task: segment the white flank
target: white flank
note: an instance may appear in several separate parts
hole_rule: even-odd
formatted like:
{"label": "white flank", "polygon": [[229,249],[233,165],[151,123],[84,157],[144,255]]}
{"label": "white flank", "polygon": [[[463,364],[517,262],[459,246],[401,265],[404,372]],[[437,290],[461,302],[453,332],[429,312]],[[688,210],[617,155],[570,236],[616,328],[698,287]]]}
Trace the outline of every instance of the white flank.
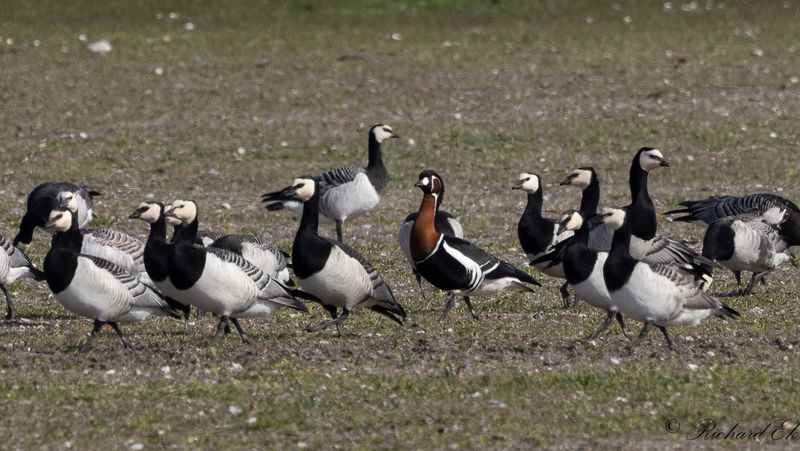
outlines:
{"label": "white flank", "polygon": [[322,216],[326,216],[333,219],[342,219],[367,213],[377,205],[381,198],[365,173],[362,172],[357,175],[353,181],[341,185],[328,188],[322,195],[320,201],[320,212]]}
{"label": "white flank", "polygon": [[302,290],[315,296],[327,304],[342,308],[351,309],[367,296],[372,294],[372,283],[366,271],[358,261],[348,255],[338,247],[334,246],[324,267],[318,272],[305,279],[300,279],[299,284]]}

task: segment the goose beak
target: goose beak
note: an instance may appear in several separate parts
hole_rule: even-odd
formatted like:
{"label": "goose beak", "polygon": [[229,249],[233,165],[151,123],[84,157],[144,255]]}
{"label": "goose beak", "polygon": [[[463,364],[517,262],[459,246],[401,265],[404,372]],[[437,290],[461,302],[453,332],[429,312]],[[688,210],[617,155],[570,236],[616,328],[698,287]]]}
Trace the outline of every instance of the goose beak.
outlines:
{"label": "goose beak", "polygon": [[421,181],[417,181],[414,185],[416,187],[420,188],[424,186]]}
{"label": "goose beak", "polygon": [[60,214],[50,219],[44,224],[44,228],[47,230],[51,230],[54,226],[57,220],[61,218],[63,216]]}
{"label": "goose beak", "polygon": [[590,219],[589,222],[590,225],[595,226],[603,224],[605,218],[611,216],[611,213],[600,213],[602,214],[597,214]]}
{"label": "goose beak", "polygon": [[561,186],[571,185],[571,181],[573,177],[571,174],[570,176],[568,176],[561,182],[560,183]]}
{"label": "goose beak", "polygon": [[558,223],[556,229],[556,236],[558,236],[562,234],[565,231],[566,227],[564,223]]}
{"label": "goose beak", "polygon": [[400,139],[401,137],[401,136],[395,133],[392,133],[390,137],[390,139]]}
{"label": "goose beak", "polygon": [[513,190],[517,190],[522,188],[522,184],[520,182],[516,182],[512,185],[511,189]]}
{"label": "goose beak", "polygon": [[661,167],[670,167],[670,165],[668,161],[663,158],[659,157],[655,157],[659,163]]}
{"label": "goose beak", "polygon": [[144,207],[139,207],[130,214],[129,217],[131,219],[136,219],[140,218],[141,214],[147,209]]}
{"label": "goose beak", "polygon": [[165,208],[163,213],[165,217],[170,218],[177,219],[174,215],[173,209],[172,206],[169,206]]}

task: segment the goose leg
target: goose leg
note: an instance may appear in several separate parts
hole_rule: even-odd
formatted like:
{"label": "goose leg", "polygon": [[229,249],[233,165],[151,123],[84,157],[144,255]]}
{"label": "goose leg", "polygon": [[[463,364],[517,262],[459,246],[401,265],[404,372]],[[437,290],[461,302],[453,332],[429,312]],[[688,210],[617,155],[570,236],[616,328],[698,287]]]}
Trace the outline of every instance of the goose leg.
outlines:
{"label": "goose leg", "polygon": [[621,313],[617,312],[616,314],[616,318],[622,330],[623,335],[630,341],[632,340],[627,331],[623,316]]}
{"label": "goose leg", "polygon": [[6,298],[7,306],[7,313],[6,318],[5,316],[6,321],[13,321],[16,316],[16,312],[14,304],[8,289],[4,284],[0,284],[0,288],[3,292]]}
{"label": "goose leg", "polygon": [[753,273],[753,274],[750,281],[745,289],[743,294],[746,295],[750,295],[758,278],[758,277],[763,275],[763,273]]}
{"label": "goose leg", "polygon": [[562,298],[562,302],[564,309],[565,309],[569,308],[570,304],[570,295],[568,289],[569,284],[566,281],[565,283],[561,285],[560,290],[559,288]]}
{"label": "goose leg", "polygon": [[343,236],[342,232],[343,222],[345,221],[341,220],[337,219],[338,220],[335,220],[336,233],[338,241],[339,241],[343,243]]}
{"label": "goose leg", "polygon": [[310,327],[307,330],[310,332],[318,332],[327,328],[335,325],[337,328],[337,333],[341,334],[339,324],[344,321],[349,317],[349,310],[345,308],[340,316],[334,319],[327,321],[321,323],[316,326]]}
{"label": "goose leg", "polygon": [[420,293],[423,299],[423,301],[427,302],[426,296],[423,288],[421,280],[422,280],[422,276],[417,272],[415,270],[415,277],[418,284]]}
{"label": "goose leg", "polygon": [[94,339],[97,334],[102,328],[104,322],[95,319],[94,322],[93,328],[90,334],[85,343],[79,346],[79,352],[88,352],[91,348],[92,343]]}
{"label": "goose leg", "polygon": [[230,320],[233,324],[237,330],[238,334],[239,333],[243,343],[248,344],[248,345],[252,343],[252,340],[250,336],[244,332],[237,318],[230,318]]}
{"label": "goose leg", "polygon": [[111,322],[107,323],[110,324],[121,340],[123,344],[123,347],[129,349],[133,349],[133,346],[127,341],[123,335],[121,330],[117,322]]}
{"label": "goose leg", "polygon": [[455,294],[454,292],[450,292],[446,303],[445,308],[440,318],[440,321],[444,321],[448,316],[450,312],[450,310],[454,307],[455,303]]}
{"label": "goose leg", "polygon": [[648,320],[649,321],[645,321],[644,325],[638,337],[634,340],[629,348],[629,353],[633,356],[635,347],[645,338],[651,329],[653,324],[652,321]]}
{"label": "goose leg", "polygon": [[670,337],[666,328],[666,327],[661,326],[657,326],[662,333],[667,343],[667,345],[670,351],[675,351],[673,342],[672,341]]}
{"label": "goose leg", "polygon": [[473,319],[478,320],[480,319],[479,315],[474,311],[470,298],[471,297],[465,296],[463,298],[473,318]]}
{"label": "goose leg", "polygon": [[224,333],[224,331],[227,327],[229,330],[229,326],[227,323],[227,319],[224,317],[220,316],[219,319],[215,333],[212,340],[212,345],[217,343],[216,342],[218,341],[220,333]]}
{"label": "goose leg", "polygon": [[184,320],[183,331],[184,335],[188,335],[189,333],[189,328],[190,310],[188,307],[183,313]]}
{"label": "goose leg", "polygon": [[613,311],[608,311],[606,317],[599,326],[590,336],[586,337],[583,341],[591,341],[595,339],[609,327],[613,321],[617,313]]}
{"label": "goose leg", "polygon": [[743,293],[741,285],[741,271],[733,271],[735,278],[737,282],[738,294],[742,296]]}
{"label": "goose leg", "polygon": [[[338,316],[336,307],[332,305],[323,305],[323,306],[328,312],[333,320],[337,319]],[[336,323],[337,335],[341,337],[341,333],[340,324]]]}

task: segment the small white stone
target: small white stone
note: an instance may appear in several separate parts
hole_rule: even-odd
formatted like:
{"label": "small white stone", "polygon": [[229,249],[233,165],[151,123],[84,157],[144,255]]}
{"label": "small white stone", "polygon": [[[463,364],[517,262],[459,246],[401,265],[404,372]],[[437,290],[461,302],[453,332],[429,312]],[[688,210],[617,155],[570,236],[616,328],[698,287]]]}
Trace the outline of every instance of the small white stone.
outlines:
{"label": "small white stone", "polygon": [[164,374],[169,374],[171,370],[172,369],[168,366],[162,366],[160,369],[161,373]]}
{"label": "small white stone", "polygon": [[186,22],[183,27],[185,31],[192,31],[196,28],[194,23],[190,22]]}
{"label": "small white stone", "polygon": [[621,363],[621,361],[620,359],[615,357],[611,357],[610,360],[611,363],[617,365]]}
{"label": "small white stone", "polygon": [[778,137],[777,133],[775,132],[770,132],[769,135],[770,138],[774,138],[773,139]]}
{"label": "small white stone", "polygon": [[800,77],[796,76],[791,76],[789,80],[792,84],[796,84],[800,82]]}
{"label": "small white stone", "polygon": [[104,373],[107,375],[112,375],[116,374],[116,370],[112,369],[107,371]]}
{"label": "small white stone", "polygon": [[238,154],[240,155],[244,155],[246,153],[246,149],[243,147],[239,147],[237,150]]}
{"label": "small white stone", "polygon": [[391,39],[397,41],[403,40],[402,39],[402,35],[398,33],[394,33],[391,35]]}
{"label": "small white stone", "polygon": [[78,36],[78,40],[82,42],[88,41],[87,40],[87,35],[85,34],[81,34]]}
{"label": "small white stone", "polygon": [[246,421],[248,425],[252,425],[256,424],[257,421],[257,417],[253,416],[249,416]]}
{"label": "small white stone", "polygon": [[88,138],[88,134],[85,132],[80,132],[79,135],[79,137],[83,139],[87,139]]}
{"label": "small white stone", "polygon": [[240,407],[232,405],[230,406],[229,406],[228,410],[231,415],[239,415],[241,414],[243,410]]}
{"label": "small white stone", "polygon": [[632,23],[632,18],[629,16],[625,16],[623,19],[624,22],[628,24]]}
{"label": "small white stone", "polygon": [[454,113],[453,117],[458,120],[462,119],[462,114],[457,112],[458,113]]}
{"label": "small white stone", "polygon": [[299,448],[303,449],[308,447],[308,444],[305,442],[299,441],[301,442],[297,442],[296,446]]}
{"label": "small white stone", "polygon": [[139,442],[135,443],[132,443],[134,444],[130,445],[129,449],[134,450],[140,450],[144,449],[144,444]]}
{"label": "small white stone", "polygon": [[41,41],[37,39],[33,41],[33,46],[35,47],[39,47],[41,45]]}
{"label": "small white stone", "polygon": [[416,145],[416,141],[412,138],[409,138],[407,141],[410,146],[414,146]]}
{"label": "small white stone", "polygon": [[224,202],[220,205],[225,209],[231,209],[231,205],[229,203],[225,202]]}
{"label": "small white stone", "polygon": [[758,48],[752,51],[753,55],[757,57],[761,57],[764,55],[764,51],[762,49],[758,49]]}
{"label": "small white stone", "polygon": [[179,18],[179,14],[176,12],[170,12],[169,14],[169,18],[174,20],[175,19]]}
{"label": "small white stone", "polygon": [[161,67],[156,67],[154,70],[155,74],[160,76],[161,75],[164,73],[164,69]]}
{"label": "small white stone", "polygon": [[106,54],[112,51],[112,46],[109,41],[105,40],[100,40],[87,45],[87,49],[91,52],[97,54]]}
{"label": "small white stone", "polygon": [[688,369],[693,371],[698,369],[698,365],[692,363],[688,363],[687,366]]}
{"label": "small white stone", "polygon": [[288,147],[289,143],[286,141],[282,141],[279,143],[281,147]]}

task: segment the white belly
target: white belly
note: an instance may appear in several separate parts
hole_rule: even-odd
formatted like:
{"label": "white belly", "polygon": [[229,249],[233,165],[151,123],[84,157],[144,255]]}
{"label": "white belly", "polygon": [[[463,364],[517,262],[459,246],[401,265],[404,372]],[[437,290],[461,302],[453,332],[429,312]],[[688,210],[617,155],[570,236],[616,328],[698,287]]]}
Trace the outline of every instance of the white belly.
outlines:
{"label": "white belly", "polygon": [[241,270],[235,264],[225,263],[212,254],[207,254],[206,265],[200,279],[192,286],[185,290],[177,290],[169,296],[183,303],[222,316],[234,316],[251,308],[257,299],[258,291],[256,284]]}
{"label": "white belly", "polygon": [[611,298],[606,286],[603,275],[603,266],[608,255],[607,253],[601,251],[597,256],[593,270],[589,277],[584,281],[578,284],[572,285],[577,296],[582,299],[588,304],[599,309],[608,310],[614,308]]}
{"label": "white belly", "polygon": [[612,301],[623,315],[642,322],[650,320],[659,325],[665,326],[670,324],[672,319],[682,310],[683,301],[677,288],[668,279],[654,274],[645,263],[638,263],[635,267],[630,279],[621,289],[610,293]]}
{"label": "white belly", "polygon": [[381,198],[369,180],[368,176],[364,173],[359,173],[353,181],[345,184],[327,189],[322,195],[320,202],[320,210],[321,214],[330,218],[335,219],[343,220],[349,217],[356,216],[367,213],[375,207],[379,202]]}
{"label": "white belly", "polygon": [[95,267],[87,269],[87,265],[81,260],[77,266],[75,276],[69,286],[59,293],[54,293],[54,297],[68,310],[83,317],[105,321],[135,321],[140,319],[127,317],[132,299],[128,292],[114,276]]}

